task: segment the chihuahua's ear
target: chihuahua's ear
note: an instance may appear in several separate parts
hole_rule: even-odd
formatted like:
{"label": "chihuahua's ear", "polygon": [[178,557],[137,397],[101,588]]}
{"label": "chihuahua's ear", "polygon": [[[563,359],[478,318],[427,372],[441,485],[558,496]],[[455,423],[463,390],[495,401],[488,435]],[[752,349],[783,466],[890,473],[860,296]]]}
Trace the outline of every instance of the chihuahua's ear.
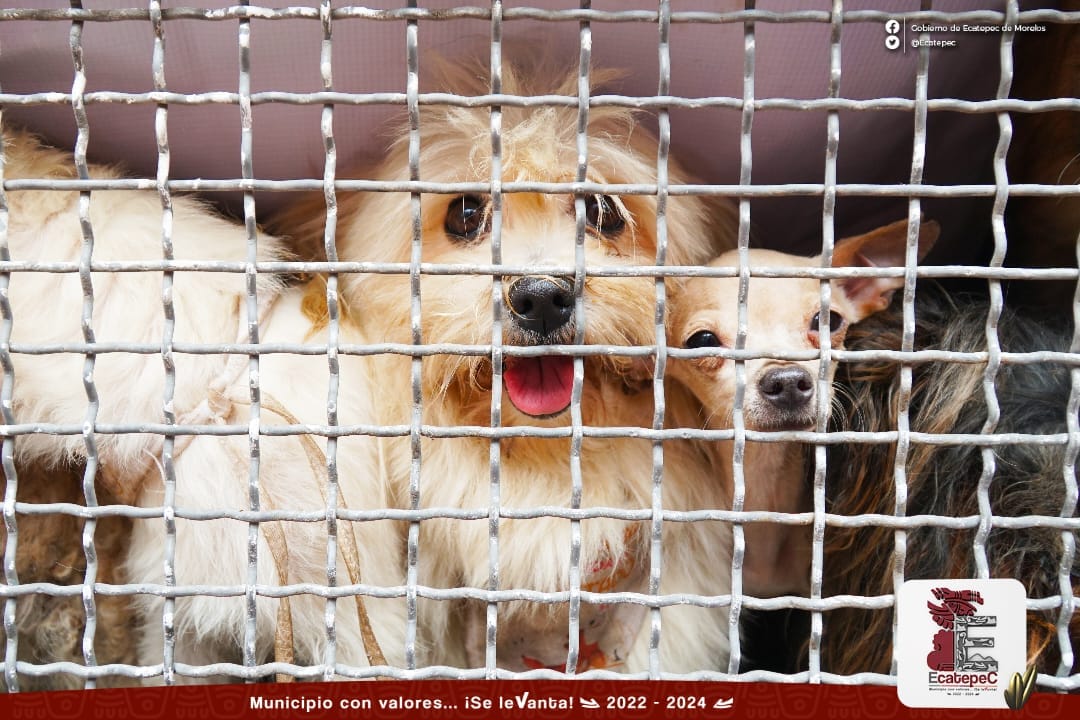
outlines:
{"label": "chihuahua's ear", "polygon": [[[903,267],[905,263],[908,228],[908,220],[901,220],[862,235],[843,239],[836,244],[833,255],[833,267]],[[849,318],[849,322],[856,322],[887,307],[894,291],[904,286],[902,277],[853,277],[837,281],[840,288],[856,309],[857,317]],[[920,226],[917,255],[919,262],[925,257],[939,236],[940,228],[937,222],[923,220]]]}

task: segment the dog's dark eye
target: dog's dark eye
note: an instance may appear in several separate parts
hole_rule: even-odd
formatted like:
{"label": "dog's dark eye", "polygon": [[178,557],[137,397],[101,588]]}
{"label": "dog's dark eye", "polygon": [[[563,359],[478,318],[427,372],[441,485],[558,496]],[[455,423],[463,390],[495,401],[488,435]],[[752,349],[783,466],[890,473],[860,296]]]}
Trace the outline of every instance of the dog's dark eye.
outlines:
{"label": "dog's dark eye", "polygon": [[625,227],[625,220],[620,213],[615,202],[610,196],[602,195],[592,195],[585,198],[586,220],[590,227],[605,235],[611,235],[617,233]]}
{"label": "dog's dark eye", "polygon": [[484,227],[487,214],[484,201],[479,197],[471,195],[466,195],[453,199],[448,206],[445,222],[445,229],[448,234],[463,239],[474,239]]}
{"label": "dog's dark eye", "polygon": [[701,330],[690,336],[685,342],[685,348],[689,349],[693,349],[711,347],[720,347],[723,345],[719,338],[712,332],[705,330]]}
{"label": "dog's dark eye", "polygon": [[[829,331],[831,335],[843,328],[845,321],[842,315],[834,311],[830,311],[829,318]],[[810,331],[815,333],[820,331],[820,311],[812,317],[810,324]]]}

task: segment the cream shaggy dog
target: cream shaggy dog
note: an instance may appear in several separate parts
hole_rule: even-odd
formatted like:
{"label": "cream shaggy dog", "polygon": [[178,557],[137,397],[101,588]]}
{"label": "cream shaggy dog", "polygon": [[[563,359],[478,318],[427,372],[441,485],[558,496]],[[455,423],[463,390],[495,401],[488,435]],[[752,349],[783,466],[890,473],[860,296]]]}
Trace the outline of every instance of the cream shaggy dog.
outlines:
{"label": "cream shaggy dog", "polygon": [[[410,438],[347,434],[335,440],[339,504],[355,511],[413,507],[412,468],[420,469],[416,505],[437,516],[419,523],[419,664],[485,665],[486,603],[435,597],[446,587],[521,591],[498,605],[496,659],[502,669],[649,669],[650,624],[644,606],[605,599],[602,592],[649,593],[651,572],[661,592],[722,597],[729,592],[730,529],[721,522],[663,522],[663,554],[651,558],[650,522],[616,519],[610,510],[649,510],[653,504],[653,444],[641,438],[584,436],[579,467],[572,466],[572,389],[580,380],[582,427],[651,427],[653,411],[650,362],[609,353],[586,355],[578,374],[572,354],[543,345],[655,345],[654,279],[588,275],[588,268],[655,264],[658,201],[651,195],[588,195],[583,198],[585,276],[574,279],[576,200],[570,193],[504,193],[499,215],[488,193],[424,194],[420,199],[423,262],[489,265],[498,221],[503,264],[531,269],[524,275],[421,275],[418,331],[422,342],[487,346],[501,340],[503,353],[425,353],[421,359],[419,417],[412,417],[412,359],[406,354],[340,354],[335,422],[344,426],[408,426],[417,419],[424,429],[416,459]],[[254,645],[245,632],[249,544],[257,541],[257,583],[328,585],[326,439],[273,433],[274,425],[327,426],[329,362],[322,354],[265,353],[256,362],[242,352],[174,352],[175,387],[171,389],[159,349],[168,337],[186,346],[243,343],[254,326],[262,343],[325,346],[329,339],[326,284],[322,278],[288,289],[264,273],[257,276],[258,317],[250,316],[245,273],[183,271],[166,293],[161,272],[93,272],[93,337],[99,343],[141,343],[149,352],[99,352],[91,368],[98,404],[89,405],[83,381],[87,357],[76,352],[14,357],[15,417],[68,426],[71,435],[19,435],[16,452],[29,461],[58,464],[87,454],[83,423],[134,425],[136,432],[94,434],[101,481],[144,509],[177,508],[173,576],[165,576],[167,509],[159,517],[136,521],[125,568],[130,581],[157,587],[137,597],[141,627],[139,663],[161,667],[166,660],[163,617],[173,625],[178,681],[227,676],[229,667],[193,668],[244,657],[321,665],[325,676],[373,664],[406,665],[406,524],[388,520],[337,523],[337,582],[389,587],[391,597],[347,596],[337,602],[333,645],[328,640],[325,598],[316,593],[257,598]],[[504,108],[502,115],[502,180],[567,183],[577,173],[576,108]],[[423,180],[489,182],[492,176],[489,110],[425,106],[421,113],[420,169]],[[405,274],[343,274],[340,278],[340,344],[413,343],[411,279]],[[23,262],[78,261],[84,251],[77,193],[21,190],[8,193],[10,255]],[[78,273],[19,272],[9,279],[15,343],[81,343],[84,294]],[[343,261],[408,262],[413,252],[409,193],[374,192],[341,196],[336,248]],[[94,261],[161,259],[162,208],[154,192],[97,191],[89,204]],[[588,181],[655,184],[657,144],[627,110],[597,107],[588,114]],[[727,667],[727,607],[674,604],[663,608],[658,661],[664,673]],[[669,264],[701,264],[734,242],[734,218],[729,206],[693,197],[670,197],[666,214]],[[663,508],[677,510],[726,507],[731,491],[716,479],[707,447],[674,440],[664,444]],[[247,233],[185,198],[174,199],[171,237],[177,260],[245,261]],[[71,158],[18,131],[5,130],[6,175],[17,178],[74,178]],[[506,93],[575,95],[574,75],[504,69]],[[280,223],[302,243],[323,243],[325,208],[301,205]],[[256,535],[243,515],[257,489],[262,510],[309,510],[308,521],[262,522]],[[495,446],[485,437],[440,437],[442,428],[490,427],[494,406],[511,433]],[[374,178],[408,179],[408,143],[396,141]],[[159,428],[171,415],[179,425],[215,426],[223,435],[178,434],[169,458]],[[488,92],[486,73],[459,69],[445,87],[469,96]],[[490,541],[488,512],[496,502],[504,513],[551,508],[565,516],[499,518],[497,550]],[[169,616],[162,596],[171,584],[219,588],[216,596],[182,592]],[[570,639],[568,589],[585,590],[576,638]],[[284,258],[282,241],[260,234],[260,258]],[[437,517],[439,509],[478,510],[480,520]],[[575,505],[588,513],[577,529],[566,515]],[[579,577],[571,577],[572,551],[579,536]],[[672,387],[673,414],[690,395]],[[256,414],[249,384],[257,380],[262,411]],[[162,297],[170,297],[176,322],[166,318]],[[94,177],[117,177],[114,170],[95,166]],[[250,461],[258,439],[258,473]],[[170,463],[176,488],[165,487]],[[672,165],[671,183],[686,181]],[[577,499],[570,479],[582,478]]]}
{"label": "cream shaggy dog", "polygon": [[[496,665],[507,670],[617,668],[637,672],[648,668],[649,635],[644,606],[591,599],[581,604],[580,631],[571,644],[567,603],[576,530],[565,515],[574,504],[593,512],[580,523],[580,590],[649,592],[650,524],[606,517],[603,508],[645,510],[651,508],[653,446],[647,439],[584,436],[578,468],[572,463],[574,441],[568,432],[538,437],[530,428],[569,429],[576,364],[572,352],[554,350],[520,354],[516,350],[553,345],[655,345],[655,284],[652,278],[589,276],[589,268],[656,263],[657,201],[654,195],[585,195],[584,200],[584,279],[575,280],[575,198],[571,193],[503,193],[499,232],[502,263],[529,270],[519,275],[421,275],[418,324],[421,342],[487,346],[501,340],[501,378],[490,354],[427,354],[420,363],[421,423],[429,428],[491,427],[494,400],[504,427],[522,430],[502,438],[496,450],[485,437],[438,437],[430,431],[421,440],[417,507],[477,511],[479,519],[425,518],[419,529],[418,572],[421,586],[564,594],[547,602],[520,599],[498,603]],[[504,108],[501,117],[501,177],[504,182],[568,183],[576,179],[576,107]],[[421,106],[419,170],[424,181],[489,183],[493,175],[490,110]],[[423,263],[490,265],[497,218],[492,196],[479,193],[423,194],[420,203]],[[580,379],[580,423],[587,428],[651,427],[653,408],[650,362],[610,353],[584,357]],[[341,259],[409,263],[413,239],[409,193],[381,192],[341,197],[336,238]],[[659,592],[714,596],[729,593],[730,530],[720,523],[664,523]],[[587,181],[606,184],[657,183],[657,143],[625,108],[595,107],[589,111]],[[403,274],[344,275],[341,294],[355,329],[368,341],[410,344],[413,336],[410,278]],[[668,673],[727,667],[727,609],[672,605],[663,609],[659,667]],[[485,602],[426,598],[421,591],[419,621],[431,647],[430,663],[483,667],[488,633]],[[668,264],[701,264],[735,242],[735,218],[728,204],[680,195],[667,201]],[[726,489],[716,482],[707,451],[692,442],[669,442],[664,447],[663,507],[678,510],[727,507]],[[370,404],[380,426],[411,423],[411,358],[398,353],[373,356]],[[516,95],[577,94],[574,73],[505,67],[502,91]],[[413,453],[409,438],[390,438],[379,441],[387,482],[399,507],[410,507]],[[296,209],[283,225],[303,242],[322,243],[324,210],[318,203]],[[486,67],[452,69],[443,85],[463,95],[484,95],[490,87]],[[408,142],[402,136],[373,177],[393,181],[408,180]],[[495,546],[488,513],[495,503],[506,513],[552,507],[564,517],[499,518]],[[498,498],[493,498],[492,465],[498,457]],[[686,182],[680,169],[670,167],[671,183]],[[580,497],[574,498],[574,472],[581,473]],[[670,403],[693,402],[675,389]],[[496,309],[501,317],[501,338],[493,323]],[[567,652],[576,643],[576,662]]]}

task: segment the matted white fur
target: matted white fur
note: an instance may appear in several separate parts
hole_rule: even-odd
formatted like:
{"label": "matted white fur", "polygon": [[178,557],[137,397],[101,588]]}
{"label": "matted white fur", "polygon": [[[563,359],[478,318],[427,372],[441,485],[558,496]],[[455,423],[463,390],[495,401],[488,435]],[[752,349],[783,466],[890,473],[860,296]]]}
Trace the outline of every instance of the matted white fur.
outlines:
{"label": "matted white fur", "polygon": [[[249,508],[247,436],[177,439],[175,455],[176,509],[237,511]],[[13,317],[12,343],[81,343],[82,287],[76,273],[12,272],[8,291]],[[10,191],[8,241],[13,261],[78,261],[83,241],[75,193],[48,191]],[[162,343],[164,332],[162,272],[97,273],[93,273],[93,329],[98,342]],[[246,320],[243,273],[177,272],[174,279],[175,343],[232,344]],[[89,407],[83,385],[84,356],[78,354],[14,355],[14,411],[17,421],[82,425]],[[160,355],[107,352],[96,356],[93,378],[100,400],[97,423],[164,423],[165,369]],[[161,260],[161,203],[154,192],[94,191],[90,206],[95,260]],[[233,520],[176,521],[175,585],[242,586],[247,580],[247,523]],[[194,665],[242,660],[245,599],[196,596],[177,599],[175,661]],[[176,386],[172,405],[180,422],[247,424],[250,415],[247,365],[222,391],[224,412],[210,418],[195,412],[226,375],[227,355],[175,353]],[[101,481],[142,507],[161,507],[165,494],[158,465],[164,438],[150,433],[96,435]],[[297,438],[261,437],[262,508],[323,510],[325,469],[315,466]],[[303,423],[325,424],[328,372],[325,356],[263,355],[258,379],[265,404],[277,403]],[[247,242],[244,228],[218,218],[194,200],[174,198],[173,243],[177,260],[246,260]],[[274,278],[260,274],[257,292],[264,304],[277,298],[261,325],[263,342],[326,342],[300,309],[300,289],[285,290]],[[399,586],[405,577],[399,530],[390,522],[356,523],[363,581],[378,585]],[[343,493],[352,509],[388,507],[388,499],[367,440],[344,437],[338,459]],[[73,178],[75,168],[69,155],[41,146],[33,136],[5,127],[5,172],[8,178]],[[289,582],[326,585],[328,550],[325,522],[283,522],[289,558]],[[129,582],[164,584],[165,524],[162,518],[135,521],[126,567]],[[291,600],[298,663],[322,663],[327,644],[324,599],[303,594]],[[32,434],[15,439],[18,457],[52,466],[86,454],[83,436]],[[163,599],[156,595],[136,596],[140,628],[139,662],[150,666],[163,663]],[[364,422],[372,416],[362,361],[342,357],[341,423]],[[337,662],[355,666],[367,665],[353,604],[342,602],[337,617]],[[403,601],[366,600],[378,637],[403,637],[405,621]],[[278,600],[258,599],[257,660],[271,660]],[[264,539],[259,545],[258,582],[276,585],[279,576]],[[259,235],[260,257],[271,260],[285,255],[277,237]],[[404,664],[401,641],[383,643],[389,663]],[[288,421],[263,407],[261,424],[280,424]],[[92,167],[93,178],[119,177],[111,168]]]}

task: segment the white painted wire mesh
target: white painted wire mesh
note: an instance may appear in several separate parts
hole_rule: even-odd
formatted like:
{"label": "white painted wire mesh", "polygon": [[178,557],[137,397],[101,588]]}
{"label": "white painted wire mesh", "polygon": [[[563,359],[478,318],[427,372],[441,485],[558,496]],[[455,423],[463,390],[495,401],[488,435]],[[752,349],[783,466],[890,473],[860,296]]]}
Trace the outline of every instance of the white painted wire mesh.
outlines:
{"label": "white painted wire mesh", "polygon": [[[846,603],[869,608],[891,608],[892,597],[826,598],[822,592],[825,526],[855,526],[882,522],[880,518],[829,515],[825,492],[827,446],[835,443],[895,442],[895,585],[903,582],[907,532],[918,523],[905,515],[906,456],[914,443],[968,443],[982,448],[978,528],[973,546],[980,576],[988,576],[985,543],[992,528],[1042,526],[1062,530],[1061,595],[1030,601],[1032,609],[1057,609],[1061,665],[1057,676],[1039,675],[1044,689],[1076,689],[1068,625],[1075,615],[1072,581],[1077,484],[1074,469],[1080,443],[1079,329],[1067,354],[1002,352],[995,329],[1003,307],[1002,282],[1015,279],[1077,280],[1075,268],[1005,268],[1005,201],[1014,196],[1075,197],[1076,186],[1011,184],[1005,166],[1012,130],[1010,114],[1080,109],[1075,97],[1036,101],[1011,99],[1013,33],[1000,33],[1000,77],[995,100],[975,101],[928,97],[930,49],[919,48],[915,97],[850,100],[842,95],[841,43],[846,26],[883,23],[894,15],[875,10],[848,10],[837,0],[830,11],[773,12],[748,3],[740,12],[680,11],[661,1],[656,9],[593,10],[587,1],[568,9],[491,6],[427,10],[412,1],[397,9],[334,6],[267,8],[245,3],[222,9],[180,8],[152,0],[145,7],[36,9],[0,8],[0,23],[56,23],[68,25],[73,78],[70,91],[6,93],[0,76],[0,107],[69,105],[78,130],[74,148],[77,180],[5,179],[0,197],[0,360],[5,372],[2,391],[5,546],[4,565],[4,682],[16,690],[21,679],[70,674],[94,686],[99,679],[229,675],[251,679],[282,671],[300,678],[389,676],[405,678],[509,676],[496,662],[497,607],[509,598],[569,602],[571,628],[567,665],[576,666],[581,603],[598,600],[581,586],[579,522],[596,509],[582,508],[581,445],[584,437],[626,434],[626,429],[587,427],[580,416],[585,355],[613,352],[655,357],[653,427],[636,432],[653,443],[653,504],[646,510],[604,511],[609,516],[649,521],[651,536],[648,592],[626,598],[650,606],[650,677],[666,677],[659,660],[660,607],[678,602],[730,606],[732,658],[726,670],[702,668],[692,678],[891,684],[893,676],[868,672],[845,677],[822,669],[821,648],[827,613]],[[670,430],[664,426],[666,360],[693,353],[665,346],[666,277],[711,271],[666,266],[666,203],[670,197],[691,194],[728,195],[739,200],[739,267],[710,272],[740,278],[739,343],[724,356],[733,358],[745,384],[748,264],[752,199],[812,196],[821,199],[823,249],[828,258],[836,236],[835,209],[838,196],[907,198],[910,239],[904,278],[904,338],[901,353],[877,353],[902,361],[899,426],[874,433],[830,432],[824,415],[813,432],[757,433],[746,428],[738,401],[732,431]],[[504,196],[515,191],[575,194],[577,259],[565,272],[583,287],[586,193],[656,195],[658,250],[655,267],[588,268],[589,275],[656,277],[655,347],[576,347],[570,427],[553,429],[504,426],[501,404],[503,358],[528,351],[503,345],[502,278],[530,272],[503,264],[500,240]],[[743,526],[736,522],[731,597],[660,595],[662,524],[716,519],[812,523],[815,537],[809,598],[758,599],[742,595]],[[241,272],[246,277],[248,318],[258,316],[257,276],[277,272],[326,273],[330,336],[325,346],[260,344],[258,323],[250,324],[245,342],[225,347],[175,342],[171,285],[180,272]],[[490,506],[483,510],[439,510],[440,516],[487,519],[490,537],[489,582],[485,591],[425,588],[418,579],[419,527],[427,512],[420,505],[421,438],[472,436],[490,439]],[[405,669],[356,669],[335,663],[335,603],[357,589],[341,583],[337,566],[337,522],[387,517],[409,520],[407,581],[403,588],[359,588],[375,596],[405,596],[408,610]],[[575,180],[565,183],[508,182],[502,178],[501,108],[546,104],[578,108],[578,166]],[[578,97],[522,98],[502,93],[503,26],[520,19],[578,26]],[[912,431],[904,404],[911,391],[912,361],[986,362],[984,391],[989,414],[981,435],[940,436]],[[409,438],[412,450],[410,507],[373,513],[343,509],[337,502],[337,438],[356,433]],[[433,103],[490,107],[492,174],[489,183],[434,183],[425,179],[419,164],[420,106]],[[199,512],[176,507],[173,457],[176,438],[204,434],[248,436],[248,509]],[[561,512],[574,526],[570,590],[560,595],[508,590],[500,585],[499,520]],[[756,27],[778,23],[817,23],[829,28],[829,80],[826,96],[816,99],[759,98],[755,93]],[[656,185],[598,186],[587,181],[589,110],[604,105],[643,108],[657,113],[659,142]],[[959,277],[985,279],[991,291],[985,354],[914,350],[916,279]],[[669,185],[667,169],[672,138],[670,109],[703,105],[741,113],[739,182],[733,184]],[[171,410],[176,381],[175,353],[242,353],[249,357],[250,418],[244,425],[181,425]],[[995,472],[994,446],[1011,442],[1065,446],[1065,504],[1058,518],[1005,518],[993,516],[987,492]],[[889,185],[837,182],[840,111],[892,110],[911,114],[915,127],[909,181]],[[33,263],[9,257],[5,192],[28,189],[78,190],[83,242],[79,263]],[[335,113],[338,108],[367,105],[404,107],[409,117],[409,180],[393,182],[339,178]],[[491,93],[482,99],[420,92],[420,25],[464,18],[490,23]],[[83,285],[83,343],[20,347],[10,342],[13,318],[6,291],[13,272],[78,273]],[[756,114],[764,111],[824,112],[828,115],[824,177],[821,183],[753,184],[752,131]],[[404,426],[343,426],[338,422],[339,355],[388,353],[412,356],[411,421]],[[412,260],[405,264],[341,260],[336,253],[337,194],[360,191],[411,193]],[[342,273],[406,273],[412,282],[412,344],[352,346],[340,342],[338,284]],[[1072,368],[1067,433],[1049,436],[999,435],[995,379],[1003,365],[1054,361]],[[813,516],[742,513],[746,479],[741,459],[746,440],[814,441]],[[420,194],[477,193],[491,196],[493,245],[490,264],[467,268],[420,262]],[[431,428],[422,424],[421,358],[442,352],[490,355],[493,371],[490,427]],[[518,435],[572,438],[570,509],[505,509],[500,502],[500,441]],[[743,26],[742,97],[691,98],[672,95],[672,26],[701,24]],[[245,262],[175,261],[172,249],[172,195],[188,191],[240,191],[249,251]],[[490,345],[462,346],[425,343],[420,330],[420,276],[425,273],[491,275],[494,323]],[[253,164],[253,107],[276,104],[319,107],[325,161],[323,179],[273,180],[257,176]],[[42,355],[64,352],[85,355],[86,418],[79,426],[17,422],[13,414],[12,354]],[[222,180],[173,179],[168,114],[189,105],[223,105],[241,110],[240,176]],[[260,438],[304,433],[325,438],[329,489],[326,512],[266,511],[260,502]],[[733,510],[672,511],[663,507],[664,439],[735,439]],[[255,645],[256,596],[278,597],[302,591],[324,596],[330,651],[324,663],[309,667],[258,664]],[[925,198],[986,198],[992,201],[993,256],[988,266],[916,266],[915,243]],[[995,115],[1000,126],[991,184],[933,185],[923,183],[928,115],[937,112]],[[159,344],[96,342],[93,330],[94,295],[90,272],[161,271],[165,332]],[[168,89],[165,45],[170,20],[235,23],[239,69],[238,90],[186,93]],[[178,518],[234,518],[248,523],[249,574],[243,586],[179,586],[172,563]],[[156,173],[152,178],[90,179],[88,104],[149,105],[155,109]],[[654,97],[589,96],[593,26],[623,23],[652,23],[659,34],[659,84]],[[487,601],[486,667],[470,672],[417,665],[417,602],[420,597]],[[325,262],[259,262],[255,192],[321,191],[326,200]],[[174,659],[174,598],[198,594],[246,599],[242,665],[185,666]],[[132,432],[161,434],[164,511],[97,504],[98,436]],[[96,598],[141,593],[164,596],[165,655],[157,666],[100,665],[95,654]],[[325,354],[330,378],[325,425],[263,425],[258,364],[263,353]],[[119,189],[155,190],[161,203],[161,261],[95,260],[90,194]],[[405,32],[406,92],[358,93],[335,90],[334,27],[356,21],[385,22],[386,32]],[[321,26],[319,91],[253,90],[252,22],[301,18]],[[167,381],[160,424],[98,424],[95,356],[116,352],[160,355]],[[19,502],[15,450],[21,434],[82,435],[87,459],[82,488],[85,505]],[[326,523],[329,537],[325,587],[282,588],[259,585],[255,571],[260,522],[273,519]],[[163,518],[167,560],[164,586],[99,583],[95,529],[98,518],[113,516]],[[20,583],[16,567],[20,517],[58,513],[85,518],[81,541],[87,569],[82,584]],[[153,36],[152,92],[87,91],[82,33],[117,22],[144,23]],[[808,668],[791,676],[763,670],[741,671],[739,623],[743,609],[802,609],[811,612]],[[81,598],[85,620],[81,662],[35,662],[19,658],[18,602],[31,595]],[[1014,1],[1003,9],[950,14],[928,7],[899,17],[923,22],[1079,23],[1080,14],[1046,10],[1022,12]],[[816,268],[782,274],[821,279],[823,311],[827,311],[833,270]],[[825,340],[822,365],[874,356],[829,348]],[[584,304],[577,292],[578,344],[583,343]],[[525,678],[554,675],[544,670],[524,673]],[[1074,319],[1080,328],[1080,303],[1073,303]]]}

